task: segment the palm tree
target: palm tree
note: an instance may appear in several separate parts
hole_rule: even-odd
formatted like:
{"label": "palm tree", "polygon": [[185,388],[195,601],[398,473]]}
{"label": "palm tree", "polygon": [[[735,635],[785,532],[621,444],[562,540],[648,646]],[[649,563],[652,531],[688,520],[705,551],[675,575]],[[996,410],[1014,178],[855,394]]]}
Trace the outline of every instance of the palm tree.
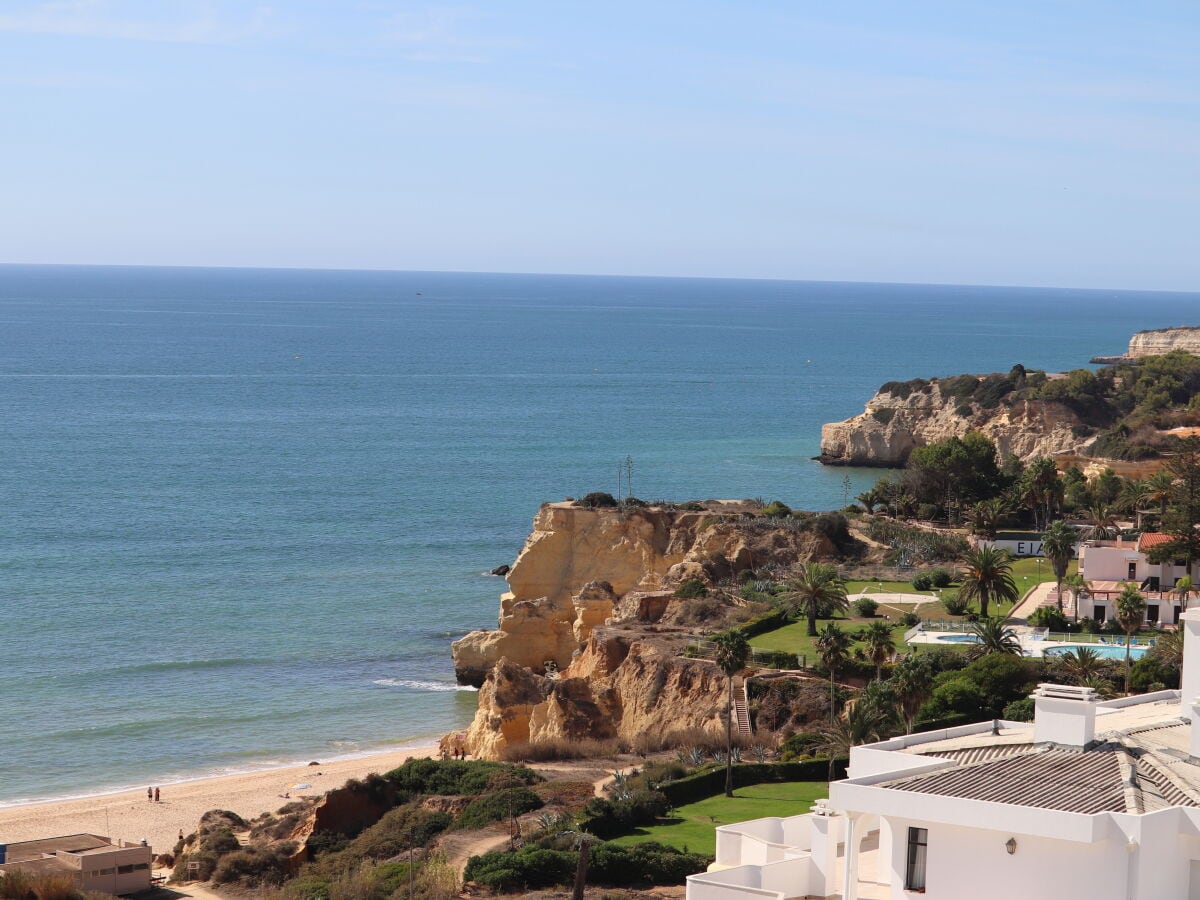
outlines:
{"label": "palm tree", "polygon": [[849,657],[854,638],[840,628],[833,622],[829,622],[814,642],[823,664],[830,672],[830,717],[832,722],[836,712],[835,689],[837,671],[845,664]]}
{"label": "palm tree", "polygon": [[1155,640],[1153,648],[1148,653],[1164,665],[1177,671],[1182,670],[1183,656],[1184,634],[1182,630],[1178,629],[1160,634]]}
{"label": "palm tree", "polygon": [[806,615],[808,620],[808,636],[817,637],[817,618],[820,611],[843,611],[849,607],[845,586],[834,566],[824,563],[810,562],[793,572],[785,582],[783,599],[794,613]]}
{"label": "palm tree", "polygon": [[1076,534],[1063,520],[1056,520],[1048,526],[1043,535],[1042,553],[1049,561],[1056,577],[1057,603],[1059,612],[1063,612],[1062,589],[1063,581],[1071,560],[1075,556]]}
{"label": "palm tree", "polygon": [[1159,513],[1160,519],[1166,516],[1167,508],[1173,495],[1174,477],[1170,471],[1164,469],[1149,478],[1146,482],[1148,490],[1146,499],[1159,505]]}
{"label": "palm tree", "polygon": [[1094,674],[1078,682],[1080,686],[1085,687],[1092,688],[1101,699],[1110,699],[1113,695],[1113,687],[1111,682],[1108,678],[1101,674]]}
{"label": "palm tree", "polygon": [[1136,528],[1141,531],[1145,504],[1152,499],[1153,489],[1147,481],[1139,480],[1131,480],[1124,483],[1119,501],[1120,507],[1136,515]]}
{"label": "palm tree", "polygon": [[1177,580],[1171,591],[1179,596],[1182,611],[1186,611],[1188,607],[1188,603],[1191,594],[1194,590],[1193,581],[1190,575],[1184,575]]}
{"label": "palm tree", "polygon": [[977,639],[969,648],[968,655],[973,659],[996,653],[1002,653],[1020,656],[1024,652],[1014,629],[1005,623],[1003,616],[994,616],[980,619],[969,626],[969,632]]}
{"label": "palm tree", "polygon": [[987,618],[989,614],[989,604],[992,599],[1002,602],[1014,602],[1019,594],[1012,576],[1011,557],[1007,550],[986,546],[964,552],[961,558],[963,564],[962,581],[959,596],[967,601],[978,599],[982,617]]}
{"label": "palm tree", "polygon": [[904,722],[906,733],[911,734],[916,716],[921,706],[932,692],[934,676],[931,665],[923,656],[909,655],[895,667],[889,681],[893,686]]}
{"label": "palm tree", "polygon": [[1008,513],[1008,507],[1002,498],[997,497],[975,503],[969,511],[969,519],[972,533],[982,536],[989,539],[994,539],[1002,521]]}
{"label": "palm tree", "polygon": [[1131,583],[1125,586],[1115,602],[1115,616],[1125,633],[1125,669],[1124,692],[1127,696],[1130,692],[1131,656],[1130,648],[1132,635],[1143,623],[1146,610],[1146,603],[1136,585]]}
{"label": "palm tree", "polygon": [[1110,663],[1095,650],[1088,647],[1079,646],[1073,650],[1059,657],[1060,668],[1065,678],[1076,684],[1083,685],[1092,678],[1103,677],[1110,667]]}
{"label": "palm tree", "polygon": [[862,505],[867,515],[873,515],[876,506],[884,502],[883,492],[877,485],[857,495],[856,498]]}
{"label": "palm tree", "polygon": [[896,646],[891,627],[887,622],[877,621],[869,624],[860,634],[861,639],[865,642],[867,655],[875,666],[875,680],[879,681],[882,676],[882,665],[896,652]]}
{"label": "palm tree", "polygon": [[1092,524],[1089,529],[1090,536],[1101,541],[1116,536],[1118,532],[1116,514],[1113,508],[1107,504],[1097,503],[1090,507],[1086,512]]}
{"label": "palm tree", "polygon": [[732,732],[733,708],[733,677],[745,668],[750,656],[750,646],[745,636],[740,630],[733,629],[717,635],[714,639],[716,646],[715,662],[727,678],[727,708],[726,712],[727,726],[726,773],[725,796],[733,797],[732,772],[733,749]]}
{"label": "palm tree", "polygon": [[835,760],[847,757],[853,747],[884,738],[888,733],[887,717],[873,704],[856,702],[848,704],[842,714],[832,723],[819,730],[820,739],[813,749],[827,754],[829,759],[828,780],[833,781]]}

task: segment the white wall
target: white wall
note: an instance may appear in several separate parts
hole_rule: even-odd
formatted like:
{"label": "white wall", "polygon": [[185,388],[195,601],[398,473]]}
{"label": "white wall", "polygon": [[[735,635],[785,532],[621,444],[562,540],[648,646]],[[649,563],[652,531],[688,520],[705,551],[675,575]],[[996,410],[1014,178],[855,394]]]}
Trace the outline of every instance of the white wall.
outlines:
{"label": "white wall", "polygon": [[[1090,900],[1126,900],[1126,869],[1129,857],[1124,841],[1111,839],[1088,843],[1013,835],[1005,831],[926,823],[915,820],[888,817],[888,825],[894,835],[888,860],[880,859],[880,868],[888,867],[893,900],[910,900],[917,895],[904,891],[908,826],[928,828],[926,900],[1061,900],[1083,898]],[[1011,836],[1018,840],[1016,853],[1009,856],[1004,845]],[[1173,893],[1146,897],[1174,897]]]}

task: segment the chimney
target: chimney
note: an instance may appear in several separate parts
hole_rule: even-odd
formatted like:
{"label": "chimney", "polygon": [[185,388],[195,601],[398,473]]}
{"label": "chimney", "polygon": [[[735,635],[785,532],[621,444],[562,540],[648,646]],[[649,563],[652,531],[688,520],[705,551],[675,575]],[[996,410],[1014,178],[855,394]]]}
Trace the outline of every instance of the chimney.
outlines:
{"label": "chimney", "polygon": [[1040,684],[1032,696],[1035,700],[1034,743],[1051,743],[1064,748],[1084,749],[1094,741],[1097,694],[1093,688],[1051,684]]}
{"label": "chimney", "polygon": [[1192,704],[1194,699],[1200,696],[1200,609],[1189,609],[1180,616],[1178,627],[1184,631],[1183,660],[1180,687],[1181,705],[1180,716],[1185,719],[1193,719]]}

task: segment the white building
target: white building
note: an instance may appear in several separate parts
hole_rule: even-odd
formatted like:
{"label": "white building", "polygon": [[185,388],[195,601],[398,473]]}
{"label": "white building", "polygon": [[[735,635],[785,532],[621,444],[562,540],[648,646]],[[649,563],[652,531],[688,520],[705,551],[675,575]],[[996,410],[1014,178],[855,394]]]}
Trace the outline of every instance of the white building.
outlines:
{"label": "white building", "polygon": [[830,784],[830,796],[804,815],[757,820],[717,828],[717,859],[708,872],[688,878],[687,900],[777,900],[818,897],[1002,900],[1161,900],[1167,898],[1200,899],[1200,609],[1181,617],[1186,633],[1182,689],[1098,703],[1090,689],[1043,684],[1036,693],[1034,723],[986,723],[902,737],[853,749],[847,779]]}
{"label": "white building", "polygon": [[[1190,573],[1184,560],[1153,564],[1147,560],[1151,548],[1170,539],[1169,535],[1143,532],[1136,541],[1086,541],[1079,547],[1079,572],[1090,585],[1089,595],[1080,599],[1079,614],[1101,621],[1112,617],[1115,598],[1129,581],[1139,585],[1147,601],[1147,622],[1169,624],[1177,622],[1183,608],[1180,597],[1170,593],[1178,579]],[[1200,563],[1193,565],[1192,579],[1200,584]]]}

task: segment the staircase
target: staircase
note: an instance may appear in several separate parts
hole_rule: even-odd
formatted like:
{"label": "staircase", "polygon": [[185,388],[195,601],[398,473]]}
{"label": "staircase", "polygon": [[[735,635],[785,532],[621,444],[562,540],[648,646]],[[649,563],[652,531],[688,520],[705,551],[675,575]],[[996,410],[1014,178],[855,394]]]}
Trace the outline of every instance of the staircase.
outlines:
{"label": "staircase", "polygon": [[739,676],[733,681],[733,727],[737,734],[748,736],[752,734],[744,679]]}

